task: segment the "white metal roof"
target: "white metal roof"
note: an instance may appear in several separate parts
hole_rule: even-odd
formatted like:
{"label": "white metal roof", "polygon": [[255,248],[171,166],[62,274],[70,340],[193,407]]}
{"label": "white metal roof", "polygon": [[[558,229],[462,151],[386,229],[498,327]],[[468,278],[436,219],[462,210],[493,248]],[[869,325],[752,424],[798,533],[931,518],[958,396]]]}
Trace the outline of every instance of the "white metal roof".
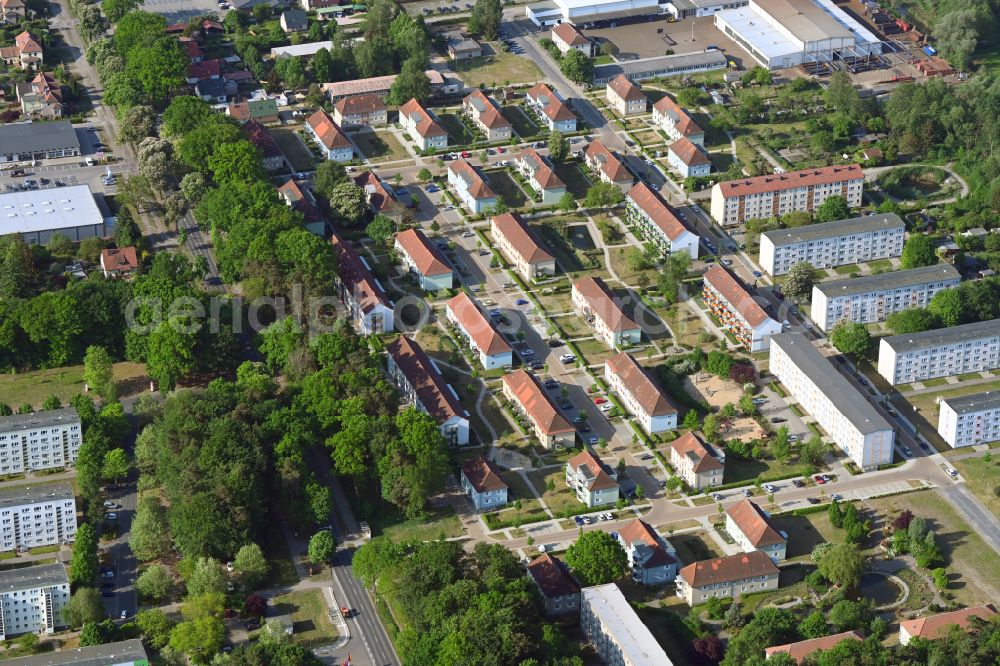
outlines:
{"label": "white metal roof", "polygon": [[104,218],[99,209],[88,185],[73,185],[69,186],[0,194],[0,235],[23,233],[73,228],[103,223]]}
{"label": "white metal roof", "polygon": [[301,57],[304,56],[313,56],[321,49],[331,50],[333,46],[332,40],[315,42],[286,46],[272,48],[271,52],[273,57],[277,58],[283,56]]}
{"label": "white metal roof", "polygon": [[771,22],[769,17],[759,12],[750,5],[716,13],[716,20],[725,22],[737,33],[750,43],[754,49],[768,59],[777,58],[802,51],[801,45],[797,44],[790,40]]}
{"label": "white metal roof", "polygon": [[635,666],[672,666],[672,662],[649,630],[631,607],[621,591],[614,583],[584,588],[581,593],[594,614],[599,617],[604,632],[611,636],[620,649],[623,657],[623,662]]}

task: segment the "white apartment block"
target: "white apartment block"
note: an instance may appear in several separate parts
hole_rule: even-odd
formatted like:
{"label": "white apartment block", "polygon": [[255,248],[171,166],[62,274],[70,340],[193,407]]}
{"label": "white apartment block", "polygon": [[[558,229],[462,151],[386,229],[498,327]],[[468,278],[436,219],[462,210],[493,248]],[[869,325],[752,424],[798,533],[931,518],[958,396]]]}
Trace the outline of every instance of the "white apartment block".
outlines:
{"label": "white apartment block", "polygon": [[786,388],[803,409],[811,414],[835,442],[861,470],[870,470],[892,462],[895,432],[893,428],[875,409],[862,394],[843,377],[830,361],[820,353],[804,335],[796,333],[783,333],[771,337],[769,370]]}
{"label": "white apartment block", "polygon": [[66,625],[61,612],[70,599],[70,587],[65,567],[61,564],[48,564],[0,571],[0,604],[2,623],[0,627],[0,641],[29,632],[49,634]]}
{"label": "white apartment block", "polygon": [[616,349],[637,344],[641,341],[641,328],[627,316],[604,282],[599,277],[585,277],[573,283],[572,287],[571,298],[574,309],[594,328],[597,336],[611,348]]}
{"label": "white apartment block", "polygon": [[464,290],[446,303],[447,318],[468,343],[472,352],[478,357],[485,370],[490,370],[512,366],[513,360],[512,349],[483,314],[476,303]]}
{"label": "white apartment block", "polygon": [[751,352],[762,352],[768,349],[771,336],[782,331],[782,324],[769,316],[764,309],[727,269],[717,264],[710,267],[704,274],[702,297],[709,309],[743,346]]}
{"label": "white apartment block", "polygon": [[524,279],[530,283],[539,278],[545,278],[553,276],[556,270],[555,258],[545,249],[541,240],[518,213],[504,213],[491,217],[490,222],[491,235],[498,249]]}
{"label": "white apartment block", "polygon": [[842,319],[864,324],[883,322],[889,315],[902,310],[926,307],[934,295],[944,289],[957,286],[961,281],[961,275],[952,265],[944,264],[874,275],[824,282],[813,286],[810,317],[822,330],[827,331]]}
{"label": "white apartment block", "polygon": [[939,418],[937,430],[944,440],[953,448],[978,445],[990,442],[1000,441],[1000,392],[988,391],[960,397],[941,399],[939,403]]}
{"label": "white apartment block", "polygon": [[615,503],[619,497],[619,487],[617,481],[617,472],[603,464],[598,457],[585,447],[583,451],[572,458],[566,463],[565,474],[567,486],[574,490],[578,500],[588,507],[593,508]]}
{"label": "white apartment block", "polygon": [[668,136],[671,142],[684,138],[699,146],[704,146],[704,132],[685,111],[668,96],[664,96],[653,105],[652,118],[654,124],[659,126]]}
{"label": "white apartment block", "polygon": [[0,474],[5,475],[60,468],[74,464],[82,441],[81,422],[74,408],[70,407],[60,409],[37,412],[29,414],[18,414],[0,418]]}
{"label": "white apartment block", "polygon": [[721,485],[724,479],[725,454],[723,450],[717,451],[701,441],[696,434],[690,431],[685,433],[670,444],[670,463],[677,475],[691,488],[695,490]]}
{"label": "white apartment block", "polygon": [[760,250],[759,261],[764,271],[771,275],[784,275],[796,263],[804,261],[817,268],[829,268],[901,256],[905,237],[905,223],[894,213],[885,213],[799,227],[763,232],[760,237]]}
{"label": "white apartment block", "polygon": [[1000,319],[947,328],[881,338],[879,347],[878,372],[893,385],[995,369],[1000,367]]}
{"label": "white apartment block", "polygon": [[823,167],[779,174],[773,174],[718,183],[712,187],[711,213],[714,219],[724,226],[737,225],[749,219],[780,217],[786,213],[798,211],[813,212],[830,196],[843,196],[850,208],[861,207],[864,176],[861,166],[856,164]]}
{"label": "white apartment block", "polygon": [[625,219],[626,223],[637,228],[644,239],[648,240],[658,247],[662,254],[667,255],[685,251],[693,259],[698,259],[699,237],[688,228],[674,213],[660,195],[644,183],[639,182],[630,189],[626,196],[626,204]]}
{"label": "white apartment block", "polygon": [[610,388],[620,399],[627,411],[634,416],[646,432],[652,434],[672,430],[677,427],[678,409],[649,376],[639,363],[626,352],[621,352],[617,355],[606,360],[604,377]]}
{"label": "white apartment block", "polygon": [[672,666],[672,662],[655,638],[636,613],[616,584],[611,583],[603,585],[583,588],[581,592],[580,627],[593,647],[600,662],[609,666]]}
{"label": "white apartment block", "polygon": [[57,545],[75,540],[77,526],[75,497],[70,483],[57,483],[28,486],[24,485],[0,489],[0,553],[42,546]]}
{"label": "white apartment block", "polygon": [[726,512],[726,531],[735,541],[740,550],[744,552],[761,551],[768,555],[776,564],[786,558],[787,540],[771,524],[769,514],[748,499],[743,500],[729,507]]}

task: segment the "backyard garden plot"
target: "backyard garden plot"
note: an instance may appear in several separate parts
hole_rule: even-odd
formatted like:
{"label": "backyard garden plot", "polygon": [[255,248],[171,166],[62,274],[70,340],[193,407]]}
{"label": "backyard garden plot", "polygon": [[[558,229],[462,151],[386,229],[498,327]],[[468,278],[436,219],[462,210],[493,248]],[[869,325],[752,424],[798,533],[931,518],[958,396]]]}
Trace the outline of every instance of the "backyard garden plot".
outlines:
{"label": "backyard garden plot", "polygon": [[508,208],[519,208],[523,207],[529,203],[528,197],[525,193],[505,169],[486,171],[490,186],[502,200]]}
{"label": "backyard garden plot", "polygon": [[953,195],[959,191],[959,184],[947,172],[940,168],[920,165],[894,168],[879,175],[877,181],[884,192],[898,201],[913,202],[924,199],[931,200]]}
{"label": "backyard garden plot", "polygon": [[576,200],[582,200],[586,195],[587,191],[591,185],[590,181],[579,164],[569,162],[556,165],[555,170],[556,175],[564,182],[568,190]]}
{"label": "backyard garden plot", "polygon": [[503,106],[502,114],[512,125],[517,135],[523,138],[535,136],[539,132],[539,128],[529,116],[524,112],[520,106],[514,105]]}
{"label": "backyard garden plot", "polygon": [[474,142],[476,137],[474,133],[456,113],[442,113],[437,115],[442,125],[446,129],[449,135],[449,146],[462,146]]}
{"label": "backyard garden plot", "polygon": [[566,477],[564,467],[553,467],[545,470],[533,470],[527,473],[530,480],[535,489],[556,516],[567,510],[576,510],[581,505],[575,494],[566,484]]}
{"label": "backyard garden plot", "polygon": [[272,128],[270,132],[275,141],[295,171],[311,171],[319,160],[301,140],[295,130],[283,128]]}
{"label": "backyard garden plot", "polygon": [[364,157],[373,162],[382,162],[406,159],[409,155],[404,147],[391,132],[385,130],[381,131],[366,129],[348,134]]}

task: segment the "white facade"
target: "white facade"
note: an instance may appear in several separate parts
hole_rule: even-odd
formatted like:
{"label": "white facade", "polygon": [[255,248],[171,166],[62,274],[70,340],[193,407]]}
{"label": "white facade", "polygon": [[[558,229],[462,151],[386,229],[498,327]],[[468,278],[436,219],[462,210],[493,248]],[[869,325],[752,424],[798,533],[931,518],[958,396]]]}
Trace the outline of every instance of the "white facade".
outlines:
{"label": "white facade", "polygon": [[76,515],[76,505],[72,487],[67,482],[49,485],[19,486],[4,489],[0,494],[0,551],[7,552],[41,546],[56,545],[75,540],[77,526]]}
{"label": "white facade", "polygon": [[769,275],[784,275],[796,263],[804,261],[817,268],[827,268],[901,256],[905,237],[905,224],[894,212],[795,228],[764,232],[760,237],[760,265]]}
{"label": "white facade", "polygon": [[769,370],[786,388],[803,409],[811,414],[835,442],[861,470],[868,470],[892,462],[895,432],[893,428],[874,408],[862,394],[843,377],[830,361],[826,358],[801,334],[784,333],[771,337]]}
{"label": "white facade", "polygon": [[625,315],[620,306],[611,296],[603,282],[598,278],[585,278],[574,283],[572,287],[571,298],[574,309],[594,328],[596,335],[612,349],[619,349],[637,344],[641,341],[641,328]]}
{"label": "white facade", "polygon": [[842,319],[864,324],[882,322],[890,315],[903,310],[926,307],[935,294],[944,289],[957,286],[961,280],[960,273],[952,266],[947,264],[894,272],[878,275],[825,282],[813,286],[810,317],[825,332]]}
{"label": "white facade", "polygon": [[712,168],[712,164],[707,155],[704,155],[704,160],[696,157],[693,161],[689,162],[685,161],[684,157],[676,152],[672,144],[668,149],[668,162],[683,178],[694,177],[700,177],[710,175]]}
{"label": "white facade", "polygon": [[476,170],[473,166],[463,162],[464,166],[456,165],[457,161],[450,164],[448,170],[448,184],[453,189],[463,205],[473,213],[478,214],[489,208],[494,208],[497,204],[497,196],[489,186],[485,176]]}
{"label": "white facade", "polygon": [[73,407],[27,414],[21,414],[0,418],[0,474],[11,474],[61,468],[74,464],[82,439],[82,430],[79,417]]}
{"label": "white facade", "polygon": [[513,366],[512,350],[486,318],[481,313],[473,301],[463,293],[448,301],[446,308],[447,318],[455,326],[457,331],[466,339],[472,350],[478,357],[484,369],[489,370]]}
{"label": "white facade", "polygon": [[581,595],[580,627],[589,640],[601,662],[609,666],[672,666],[672,662],[647,627],[638,616],[621,591],[613,582],[605,585],[583,588]]}
{"label": "white facade", "polygon": [[879,373],[894,385],[996,369],[1000,366],[1000,319],[917,333],[892,336],[880,340],[878,364]]}
{"label": "white facade", "polygon": [[665,256],[680,252],[687,252],[693,261],[698,258],[699,237],[680,221],[663,199],[644,183],[640,182],[630,189],[626,197],[625,221],[630,225],[636,226],[642,236],[656,245]]}
{"label": "white facade", "polygon": [[2,626],[0,630],[0,641],[29,632],[49,634],[66,625],[61,612],[70,599],[70,587],[65,568],[62,564],[49,564],[16,569],[0,572],[0,608],[2,612]]}
{"label": "white facade", "polygon": [[717,264],[704,273],[702,297],[709,309],[719,320],[722,325],[732,333],[739,343],[751,352],[762,352],[768,350],[771,336],[782,332],[782,324],[767,315],[766,311],[754,299],[751,293],[746,290],[727,269]]}
{"label": "white facade", "polygon": [[1000,392],[985,392],[956,398],[941,399],[939,403],[939,420],[937,430],[944,440],[953,448],[978,445],[990,442],[1000,441]]}
{"label": "white facade", "polygon": [[532,22],[541,27],[547,27],[563,22],[579,23],[586,20],[600,20],[604,17],[647,13],[656,15],[660,10],[657,0],[557,0],[548,2],[526,6],[526,15]]}
{"label": "white facade", "polygon": [[633,415],[645,431],[651,434],[677,429],[678,412],[676,408],[636,361],[624,351],[616,356],[605,361],[604,377],[610,389],[618,396],[626,410]]}

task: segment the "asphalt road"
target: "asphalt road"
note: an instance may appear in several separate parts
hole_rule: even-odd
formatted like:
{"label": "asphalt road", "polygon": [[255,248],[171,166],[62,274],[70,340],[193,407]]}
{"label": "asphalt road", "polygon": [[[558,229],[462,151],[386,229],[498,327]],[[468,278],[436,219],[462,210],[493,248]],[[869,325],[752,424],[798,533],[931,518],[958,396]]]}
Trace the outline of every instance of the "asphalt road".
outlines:
{"label": "asphalt road", "polygon": [[[138,600],[133,581],[137,570],[137,562],[128,544],[131,522],[135,514],[137,499],[135,482],[131,480],[118,486],[117,490],[111,491],[106,494],[107,499],[120,505],[121,508],[108,510],[117,512],[118,518],[119,537],[106,546],[102,544],[99,548],[102,553],[107,553],[107,560],[114,569],[114,577],[110,579],[101,578],[101,584],[110,580],[114,585],[114,597],[102,597],[108,617],[120,620],[122,611],[126,612],[126,617],[132,617],[136,613]],[[102,570],[109,565],[101,565]]]}
{"label": "asphalt road", "polygon": [[[354,611],[353,616],[347,621],[352,634],[352,641],[339,651],[349,653],[353,664],[363,665],[363,657],[369,657],[371,666],[398,666],[400,662],[375,610],[374,604],[359,580],[354,576],[351,564],[355,548],[340,549],[335,558],[332,573],[336,584],[343,593],[343,603],[348,604]],[[362,645],[366,654],[361,654]],[[353,641],[354,647],[349,647]],[[359,638],[356,643],[354,637]]]}

